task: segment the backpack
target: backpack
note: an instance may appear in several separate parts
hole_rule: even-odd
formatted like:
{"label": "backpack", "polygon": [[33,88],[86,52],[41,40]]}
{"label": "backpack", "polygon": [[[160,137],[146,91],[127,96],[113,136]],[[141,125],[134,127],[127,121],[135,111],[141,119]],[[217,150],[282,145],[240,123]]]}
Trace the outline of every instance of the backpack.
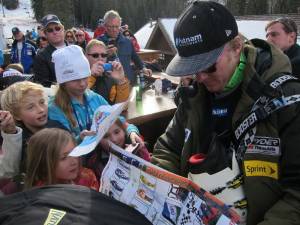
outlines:
{"label": "backpack", "polygon": [[82,186],[72,185],[50,185],[29,190],[4,197],[0,197],[0,224],[6,225],[11,224],[20,224],[24,225],[35,224],[67,225],[71,224],[90,225],[146,225],[151,224],[144,216],[134,209],[103,194]]}

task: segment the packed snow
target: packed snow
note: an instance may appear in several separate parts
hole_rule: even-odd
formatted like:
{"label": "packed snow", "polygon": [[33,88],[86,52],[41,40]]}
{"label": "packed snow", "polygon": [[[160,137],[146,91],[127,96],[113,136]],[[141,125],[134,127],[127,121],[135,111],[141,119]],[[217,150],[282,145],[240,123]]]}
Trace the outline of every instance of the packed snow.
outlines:
{"label": "packed snow", "polygon": [[11,29],[14,27],[18,27],[23,33],[26,33],[26,29],[31,31],[33,27],[36,30],[38,24],[35,18],[34,19],[34,14],[31,5],[31,1],[29,0],[19,0],[19,6],[17,9],[13,10],[9,10],[4,7],[0,4],[1,8],[0,9],[0,35],[1,33],[0,41],[0,45],[1,49],[5,48],[5,44],[3,42],[7,41],[7,39],[12,37]]}

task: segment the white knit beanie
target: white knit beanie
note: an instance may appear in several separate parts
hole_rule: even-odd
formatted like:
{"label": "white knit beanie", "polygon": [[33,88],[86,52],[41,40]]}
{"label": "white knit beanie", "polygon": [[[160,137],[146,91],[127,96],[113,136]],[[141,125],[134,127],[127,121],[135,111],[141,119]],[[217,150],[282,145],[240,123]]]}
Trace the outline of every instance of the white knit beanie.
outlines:
{"label": "white knit beanie", "polygon": [[89,63],[87,59],[83,53],[82,48],[76,45],[70,45],[72,46],[67,46],[63,48],[57,49],[52,55],[52,62],[54,63],[55,67],[55,71],[56,75],[57,83],[61,84],[66,82],[80,79],[85,78],[90,76],[91,72]]}

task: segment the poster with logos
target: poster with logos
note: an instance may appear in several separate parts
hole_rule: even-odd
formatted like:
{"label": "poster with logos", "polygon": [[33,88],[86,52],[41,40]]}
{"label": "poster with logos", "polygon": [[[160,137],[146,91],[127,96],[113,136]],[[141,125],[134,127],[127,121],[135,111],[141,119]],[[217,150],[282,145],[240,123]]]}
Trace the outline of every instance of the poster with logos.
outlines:
{"label": "poster with logos", "polygon": [[156,225],[198,225],[202,224],[209,225],[213,224],[220,225],[228,225],[239,224],[240,218],[236,212],[214,196],[186,178],[177,175],[162,169],[124,150],[110,142],[111,150],[110,158],[102,174],[101,181],[101,186],[99,191],[134,208],[144,215],[150,221]]}

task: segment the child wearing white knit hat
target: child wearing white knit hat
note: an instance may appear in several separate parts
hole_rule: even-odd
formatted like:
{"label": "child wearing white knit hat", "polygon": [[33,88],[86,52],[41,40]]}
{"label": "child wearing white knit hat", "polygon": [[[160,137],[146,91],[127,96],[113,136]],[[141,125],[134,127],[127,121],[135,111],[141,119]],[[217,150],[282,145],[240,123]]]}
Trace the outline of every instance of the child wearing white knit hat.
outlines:
{"label": "child wearing white knit hat", "polygon": [[[52,55],[52,60],[54,64],[57,81],[59,85],[57,92],[54,97],[51,98],[49,102],[49,112],[48,114],[50,119],[58,121],[67,128],[68,128],[79,144],[83,138],[88,135],[94,135],[95,133],[90,129],[94,112],[100,105],[108,105],[108,102],[100,95],[88,89],[88,78],[91,74],[89,62],[83,53],[81,48],[78,46],[72,45],[56,50]],[[123,117],[120,118],[126,128],[127,134],[133,143],[139,142],[143,144],[143,140],[139,137],[138,129],[133,125],[127,123]]]}
{"label": "child wearing white knit hat", "polygon": [[52,62],[54,63],[55,67],[55,71],[56,75],[57,83],[61,84],[69,81],[76,80],[89,77],[91,73],[89,63],[87,59],[84,55],[82,50],[79,46],[75,45],[71,45],[57,50],[52,54]]}

